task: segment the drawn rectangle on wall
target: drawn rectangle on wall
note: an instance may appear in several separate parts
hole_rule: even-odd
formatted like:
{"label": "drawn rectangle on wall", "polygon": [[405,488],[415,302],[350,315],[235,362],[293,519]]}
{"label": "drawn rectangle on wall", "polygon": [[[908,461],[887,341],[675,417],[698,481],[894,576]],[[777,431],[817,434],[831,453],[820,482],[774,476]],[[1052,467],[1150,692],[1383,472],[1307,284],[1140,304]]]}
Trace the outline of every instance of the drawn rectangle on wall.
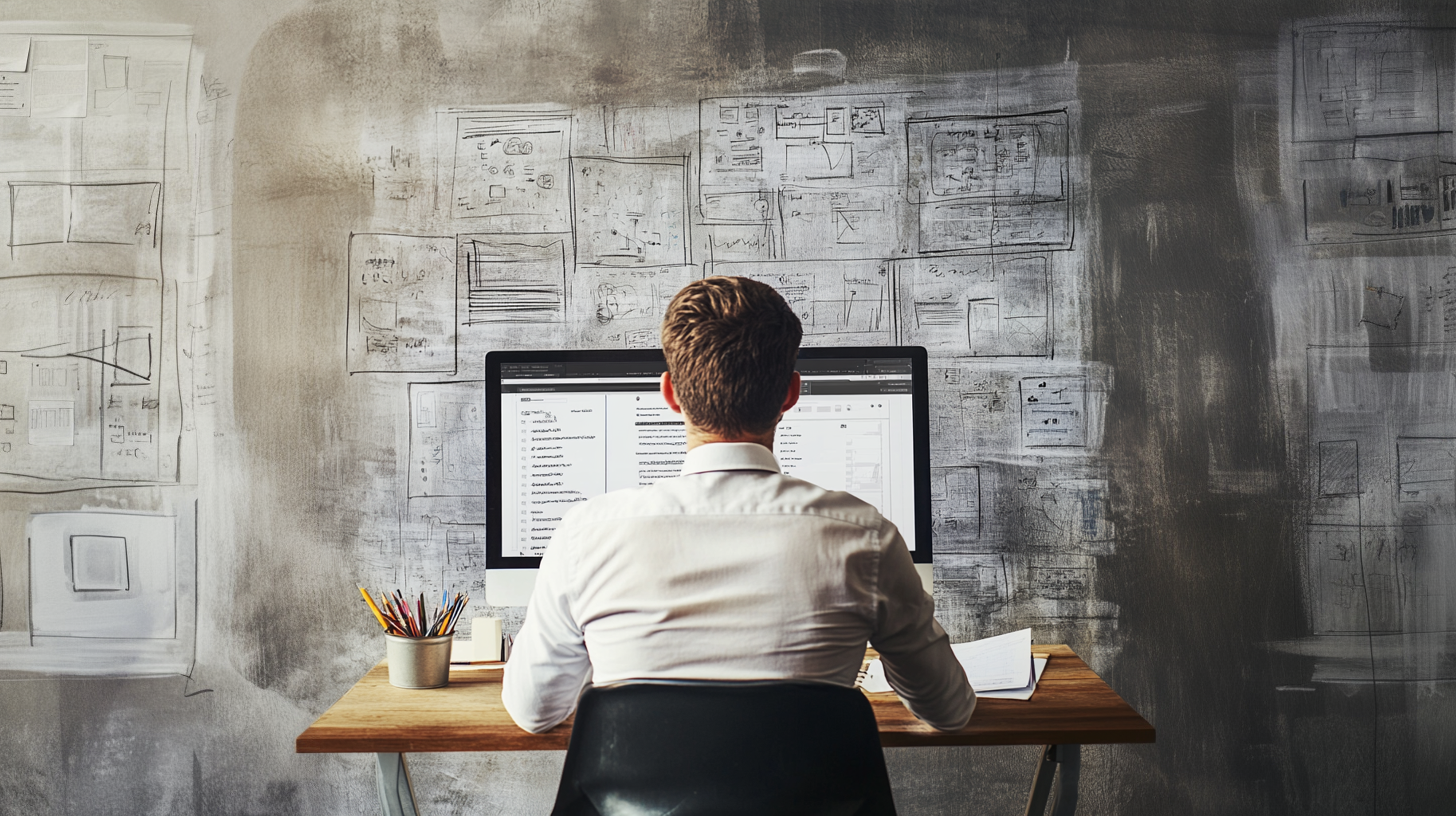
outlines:
{"label": "drawn rectangle on wall", "polygon": [[932,500],[934,529],[937,535],[966,540],[973,540],[980,537],[982,521],[981,494],[981,470],[979,466],[932,467]]}
{"label": "drawn rectangle on wall", "polygon": [[484,381],[411,383],[409,387],[410,413],[410,438],[408,496],[414,498],[447,496],[464,497],[483,497],[485,493],[485,472]]}
{"label": "drawn rectangle on wall", "polygon": [[757,187],[749,190],[704,190],[701,195],[701,209],[704,219],[710,224],[735,225],[767,224],[774,220],[776,192],[765,188]]}
{"label": "drawn rectangle on wall", "polygon": [[806,345],[862,342],[874,344],[888,342],[892,334],[890,261],[829,261],[819,262],[790,261],[759,263],[715,263],[709,265],[704,274],[740,276],[760,281],[775,287],[802,321]]}
{"label": "drawn rectangle on wall", "polygon": [[565,322],[567,297],[567,269],[566,236],[528,235],[459,235],[459,256],[463,265],[467,297],[466,325],[501,323],[557,324]]}
{"label": "drawn rectangle on wall", "polygon": [[28,444],[35,446],[72,446],[75,442],[75,402],[67,400],[33,400],[28,403],[29,425]]}
{"label": "drawn rectangle on wall", "polygon": [[71,205],[68,241],[75,243],[143,244],[156,245],[157,237],[156,219],[160,207],[161,185],[154,183],[130,183],[126,184],[70,184]]}
{"label": "drawn rectangle on wall", "polygon": [[1318,476],[1320,497],[1355,495],[1359,493],[1359,453],[1357,440],[1339,440],[1318,443],[1319,467]]}
{"label": "drawn rectangle on wall", "polygon": [[1293,98],[1293,132],[1295,141],[1344,140],[1436,131],[1443,126],[1442,98],[1450,66],[1451,37],[1445,32],[1397,23],[1337,23],[1300,26],[1294,29]]}
{"label": "drawn rectangle on wall", "polygon": [[711,98],[700,100],[698,173],[701,214],[706,224],[772,224],[779,205],[784,205],[779,226],[785,233],[783,244],[758,259],[803,260],[825,257],[870,259],[904,253],[883,251],[901,246],[897,192],[904,167],[903,98],[896,94],[812,95]]}
{"label": "drawn rectangle on wall", "polygon": [[10,216],[9,247],[65,243],[67,232],[68,185],[9,182]]}
{"label": "drawn rectangle on wall", "polygon": [[118,326],[109,347],[100,350],[100,356],[110,371],[112,385],[142,385],[152,381],[155,358],[153,347],[153,329],[146,326]]}
{"label": "drawn rectangle on wall", "polygon": [[1401,137],[1405,143],[1418,142],[1420,149],[1406,151],[1417,155],[1390,158],[1374,155],[1336,161],[1305,161],[1300,164],[1305,241],[1312,243],[1359,243],[1448,233],[1456,228],[1456,200],[1442,194],[1449,168],[1443,161],[1440,142],[1436,137]]}
{"label": "drawn rectangle on wall", "polygon": [[610,123],[610,151],[615,157],[659,155],[679,138],[685,130],[675,127],[680,117],[685,124],[693,114],[691,109],[649,105],[645,106],[626,105],[612,108],[609,115]]}
{"label": "drawn rectangle on wall", "polygon": [[571,114],[519,113],[461,114],[455,122],[450,211],[453,218],[490,219],[499,231],[532,233],[569,232],[571,226],[568,175],[568,159],[571,143]]}
{"label": "drawn rectangle on wall", "polygon": [[1011,597],[1005,556],[998,553],[955,554],[944,559],[937,558],[935,588],[935,598],[938,618],[943,615],[948,619],[980,618],[1005,608]]}
{"label": "drawn rectangle on wall", "polygon": [[814,190],[791,187],[780,190],[777,209],[783,257],[787,259],[872,259],[897,257],[909,254],[900,221],[900,197],[896,189],[881,187],[862,187],[840,190]]}
{"label": "drawn rectangle on wall", "polygon": [[1087,382],[1085,376],[1027,377],[1020,380],[1022,444],[1028,448],[1051,447],[1083,447],[1086,443],[1086,400]]}
{"label": "drawn rectangle on wall", "polygon": [[1070,130],[1067,110],[1008,116],[935,116],[913,119],[907,125],[908,158],[907,199],[919,208],[919,252],[932,253],[1011,246],[1041,246],[1064,249],[1071,246]]}
{"label": "drawn rectangle on wall", "polygon": [[1048,257],[947,256],[924,259],[910,259],[897,262],[898,307],[902,341],[957,356],[990,357],[1048,357],[1052,355],[1051,326],[1051,277]]}
{"label": "drawn rectangle on wall", "polygon": [[29,349],[13,356],[8,376],[0,377],[0,403],[13,407],[19,421],[9,451],[0,451],[0,491],[24,483],[27,491],[73,490],[73,479],[100,479],[127,483],[173,481],[177,478],[177,425],[168,365],[162,365],[156,339],[162,329],[164,285],[153,279],[56,273],[0,279],[0,348]]}
{"label": "drawn rectangle on wall", "polygon": [[1416,343],[1357,346],[1312,346],[1307,352],[1310,453],[1327,453],[1321,443],[1358,439],[1359,494],[1343,496],[1325,496],[1329,484],[1310,478],[1312,523],[1373,526],[1450,524],[1455,506],[1456,477],[1451,458],[1456,452],[1456,423],[1447,407],[1456,403],[1456,378],[1452,378],[1455,343]]}
{"label": "drawn rectangle on wall", "polygon": [[1456,438],[1440,437],[1407,438],[1396,439],[1398,479],[1398,501],[1448,505],[1456,504]]}
{"label": "drawn rectangle on wall", "polygon": [[85,37],[64,37],[51,35],[44,38],[34,38],[30,67],[34,82],[32,116],[42,118],[80,118],[86,115],[87,108],[89,39]]}
{"label": "drawn rectangle on wall", "polygon": [[1395,532],[1378,528],[1340,527],[1314,527],[1309,530],[1310,556],[1314,562],[1316,609],[1314,628],[1317,633],[1366,633],[1399,631],[1401,618],[1400,585],[1395,560],[1397,547],[1390,545],[1390,538]]}
{"label": "drawn rectangle on wall", "polygon": [[126,538],[122,536],[80,535],[70,535],[69,540],[74,590],[78,592],[97,591],[124,591],[130,588]]}
{"label": "drawn rectangle on wall", "polygon": [[654,348],[659,346],[659,328],[666,306],[679,290],[697,277],[697,270],[691,266],[668,267],[601,267],[583,266],[577,268],[572,283],[571,321],[575,328],[575,343],[583,347]]}
{"label": "drawn rectangle on wall", "polygon": [[456,365],[456,242],[454,236],[416,236],[376,233],[362,233],[349,236],[349,259],[348,366],[350,372],[454,372]]}
{"label": "drawn rectangle on wall", "polygon": [[571,191],[575,216],[575,258],[578,265],[633,266],[671,266],[687,264],[686,159],[682,157],[648,158],[575,158],[571,160]]}
{"label": "drawn rectangle on wall", "polygon": [[11,213],[10,247],[50,244],[107,244],[156,247],[160,231],[161,184],[153,182],[102,183],[11,182],[9,184]]}
{"label": "drawn rectangle on wall", "polygon": [[1034,596],[1040,599],[1067,600],[1084,600],[1089,597],[1094,571],[1092,567],[1057,565],[1055,566],[1034,566],[1030,568],[1030,584]]}
{"label": "drawn rectangle on wall", "polygon": [[89,511],[32,514],[29,528],[31,635],[39,637],[153,639],[172,639],[177,633],[176,518],[168,516]]}

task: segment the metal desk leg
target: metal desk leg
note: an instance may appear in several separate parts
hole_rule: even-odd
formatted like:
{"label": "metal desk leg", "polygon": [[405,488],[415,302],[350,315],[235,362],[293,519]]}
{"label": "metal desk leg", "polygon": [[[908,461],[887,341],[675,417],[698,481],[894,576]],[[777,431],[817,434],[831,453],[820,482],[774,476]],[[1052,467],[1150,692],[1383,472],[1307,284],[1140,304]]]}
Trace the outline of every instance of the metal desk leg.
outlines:
{"label": "metal desk leg", "polygon": [[405,757],[402,753],[377,753],[376,778],[381,805],[384,816],[418,816],[411,782]]}
{"label": "metal desk leg", "polygon": [[1056,793],[1052,809],[1052,816],[1073,816],[1077,804],[1080,769],[1080,745],[1071,744],[1067,745],[1050,745],[1045,747],[1039,760],[1025,812],[1027,816],[1043,816],[1055,776],[1057,783]]}
{"label": "metal desk leg", "polygon": [[1059,768],[1056,791],[1052,806],[1052,816],[1073,816],[1077,807],[1080,770],[1080,744],[1064,744],[1056,746]]}

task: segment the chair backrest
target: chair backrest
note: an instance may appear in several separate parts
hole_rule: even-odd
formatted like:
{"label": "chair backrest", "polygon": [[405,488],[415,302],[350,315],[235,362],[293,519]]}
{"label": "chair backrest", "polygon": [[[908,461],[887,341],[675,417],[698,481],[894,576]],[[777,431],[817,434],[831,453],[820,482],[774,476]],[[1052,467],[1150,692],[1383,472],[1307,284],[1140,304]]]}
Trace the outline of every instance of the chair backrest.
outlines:
{"label": "chair backrest", "polygon": [[787,684],[635,684],[589,689],[579,702],[553,816],[742,816],[892,816],[895,811],[873,711],[860,690],[825,685]]}

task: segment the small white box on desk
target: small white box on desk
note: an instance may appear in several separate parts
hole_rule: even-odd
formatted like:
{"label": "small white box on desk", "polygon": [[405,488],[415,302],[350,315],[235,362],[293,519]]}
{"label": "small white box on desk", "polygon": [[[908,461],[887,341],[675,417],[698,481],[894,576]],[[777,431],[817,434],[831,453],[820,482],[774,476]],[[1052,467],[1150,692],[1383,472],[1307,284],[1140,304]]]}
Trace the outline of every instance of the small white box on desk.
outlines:
{"label": "small white box on desk", "polygon": [[451,663],[469,663],[497,662],[501,660],[502,640],[502,620],[491,617],[479,617],[472,619],[472,637],[469,641],[456,636],[453,643]]}

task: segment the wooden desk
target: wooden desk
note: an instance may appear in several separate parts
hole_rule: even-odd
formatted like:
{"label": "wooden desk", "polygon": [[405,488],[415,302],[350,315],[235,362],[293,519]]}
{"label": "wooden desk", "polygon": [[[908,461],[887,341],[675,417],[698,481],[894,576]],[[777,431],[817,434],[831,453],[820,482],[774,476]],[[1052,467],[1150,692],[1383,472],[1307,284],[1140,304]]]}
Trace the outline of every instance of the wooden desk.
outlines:
{"label": "wooden desk", "polygon": [[[544,734],[528,734],[517,727],[502,706],[500,670],[452,670],[449,687],[430,690],[407,690],[390,687],[384,662],[371,670],[296,740],[297,753],[376,753],[382,805],[387,816],[417,816],[403,755],[407,752],[535,750],[564,750],[569,743],[571,719]],[[1156,731],[1067,646],[1036,646],[1051,657],[1031,701],[980,699],[969,726],[957,732],[939,732],[916,720],[893,693],[868,694],[879,725],[882,744],[888,747],[982,745],[1043,745],[1026,813],[1042,814],[1051,791],[1054,773],[1060,769],[1053,813],[1064,816],[1075,810],[1080,744],[1153,743]]]}

